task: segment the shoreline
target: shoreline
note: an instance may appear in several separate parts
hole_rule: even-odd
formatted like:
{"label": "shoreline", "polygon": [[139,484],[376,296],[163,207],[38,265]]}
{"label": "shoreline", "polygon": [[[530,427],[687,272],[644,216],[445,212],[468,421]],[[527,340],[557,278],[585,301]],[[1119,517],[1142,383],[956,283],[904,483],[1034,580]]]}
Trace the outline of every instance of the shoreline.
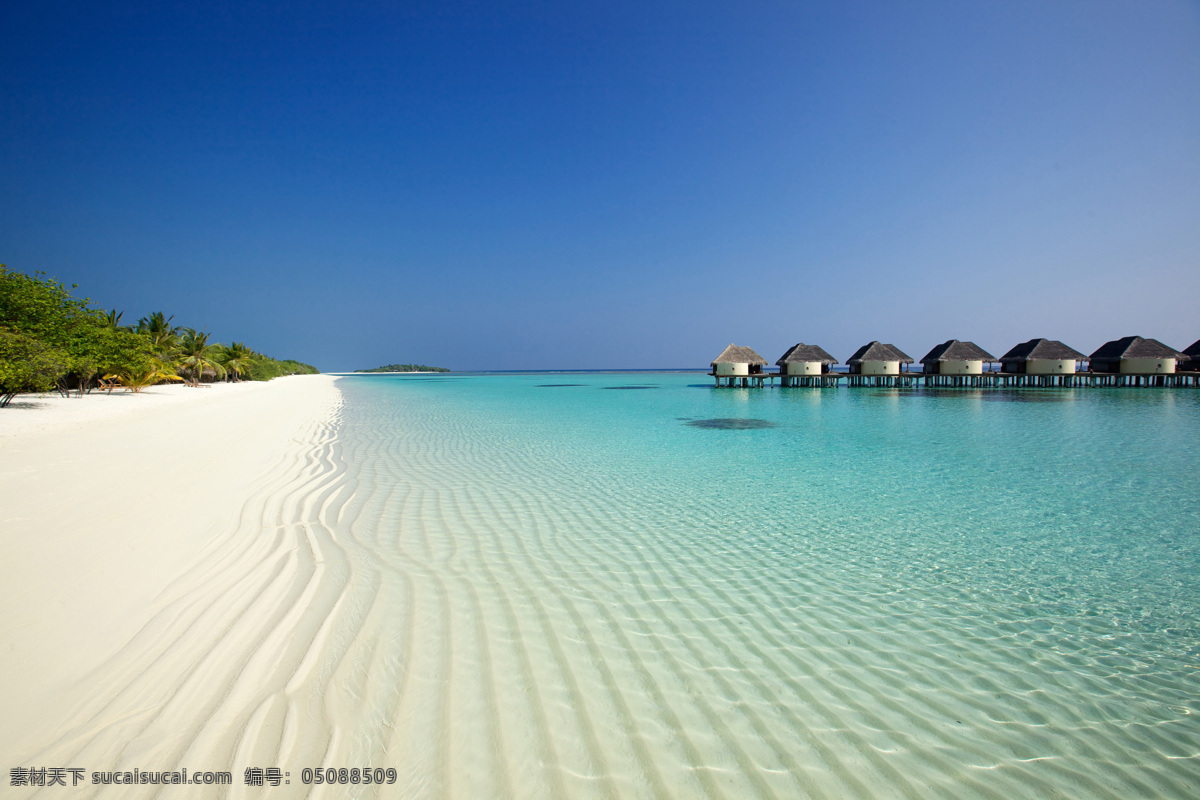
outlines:
{"label": "shoreline", "polygon": [[[695,434],[690,422],[730,414],[729,394],[694,390],[688,375],[662,381],[663,395],[543,391],[543,384],[606,388],[619,381],[503,381],[487,392],[309,376],[219,394],[89,424],[0,439],[0,504],[7,560],[0,564],[0,672],[12,694],[0,735],[11,768],[78,767],[91,772],[230,772],[233,787],[251,766],[289,771],[282,797],[342,795],[342,787],[315,788],[301,775],[343,765],[393,771],[395,785],[353,790],[365,797],[827,796],[1060,794],[1081,797],[1194,795],[1194,607],[1183,537],[1156,538],[1195,528],[1185,507],[1151,523],[1138,486],[1117,487],[1118,497],[1139,497],[1112,531],[1064,508],[1094,508],[1126,471],[1188,479],[1191,401],[1156,419],[1132,403],[980,415],[975,404],[860,403],[848,393],[807,393],[806,403],[760,393],[774,441],[809,457],[723,459],[743,434]],[[876,449],[851,463],[825,431],[869,430]],[[172,792],[149,785],[93,787],[88,797],[152,797]],[[1096,432],[1128,459],[1122,469],[1094,470]],[[900,505],[910,480],[946,488],[928,503]],[[934,433],[963,448],[906,448],[911,432]],[[1072,432],[1049,462],[1041,433],[1053,423]],[[782,514],[730,514],[728,497],[782,510]],[[192,796],[249,796],[255,789],[219,787]],[[947,464],[986,483],[945,480]],[[1048,462],[1064,478],[1044,485]],[[102,445],[118,441],[116,465]]]}
{"label": "shoreline", "polygon": [[[305,374],[259,383],[219,384],[211,390],[174,386],[154,387],[144,392],[65,398],[55,396],[20,398],[0,415],[0,532],[6,557],[0,563],[0,680],[8,688],[6,713],[0,720],[0,750],[11,766],[24,765],[62,733],[77,730],[76,749],[84,744],[82,724],[100,720],[83,710],[96,690],[119,690],[96,680],[119,653],[156,624],[189,571],[213,557],[243,546],[236,538],[253,496],[277,475],[292,474],[313,460],[315,441],[327,439],[341,403],[335,377]],[[220,574],[206,578],[207,603],[229,588]]]}

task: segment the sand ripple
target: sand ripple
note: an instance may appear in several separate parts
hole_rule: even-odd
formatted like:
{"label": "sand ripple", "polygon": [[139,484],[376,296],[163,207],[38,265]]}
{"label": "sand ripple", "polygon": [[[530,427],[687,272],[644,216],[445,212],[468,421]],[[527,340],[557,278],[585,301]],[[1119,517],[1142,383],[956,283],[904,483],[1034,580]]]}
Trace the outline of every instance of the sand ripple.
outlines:
{"label": "sand ripple", "polygon": [[[241,517],[175,585],[156,618],[88,681],[91,700],[41,761],[136,766],[171,764],[218,768],[277,765],[291,772],[291,786],[275,790],[234,788],[231,797],[579,798],[1200,797],[1200,731],[1195,673],[1156,669],[1094,646],[1111,628],[1083,616],[1070,631],[1018,608],[998,618],[994,599],[957,580],[913,586],[882,579],[871,557],[831,563],[829,551],[793,538],[794,519],[780,514],[773,542],[716,535],[742,523],[718,519],[705,506],[662,497],[651,473],[620,483],[549,448],[514,438],[511,447],[495,446],[497,432],[429,404],[368,398],[307,430],[305,455],[279,463],[252,491]],[[400,785],[374,795],[363,787],[311,789],[297,785],[304,766],[394,766]]]}

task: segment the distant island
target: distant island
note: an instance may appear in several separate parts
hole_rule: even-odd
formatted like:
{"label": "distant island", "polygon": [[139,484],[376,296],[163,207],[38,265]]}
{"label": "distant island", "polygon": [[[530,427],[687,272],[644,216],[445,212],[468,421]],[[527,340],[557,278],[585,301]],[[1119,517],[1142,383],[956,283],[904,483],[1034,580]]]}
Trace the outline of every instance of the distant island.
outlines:
{"label": "distant island", "polygon": [[445,368],[411,364],[392,364],[370,369],[365,369],[355,370],[356,373],[404,372],[449,372],[452,370]]}

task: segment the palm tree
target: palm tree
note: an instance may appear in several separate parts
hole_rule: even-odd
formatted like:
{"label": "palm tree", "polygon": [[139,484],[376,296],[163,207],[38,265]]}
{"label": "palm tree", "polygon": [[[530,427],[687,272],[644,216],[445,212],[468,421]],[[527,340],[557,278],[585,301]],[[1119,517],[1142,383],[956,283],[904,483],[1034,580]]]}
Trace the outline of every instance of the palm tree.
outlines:
{"label": "palm tree", "polygon": [[198,385],[205,370],[210,368],[218,375],[223,375],[226,369],[217,360],[219,345],[208,345],[209,333],[202,331],[198,332],[194,329],[184,327],[179,338],[178,351],[178,366],[191,374],[190,385]]}
{"label": "palm tree", "polygon": [[145,335],[150,339],[152,355],[166,367],[173,369],[178,368],[179,328],[170,325],[173,316],[167,317],[162,311],[153,312],[148,318],[140,319],[137,326],[137,331]]}
{"label": "palm tree", "polygon": [[127,387],[135,393],[139,393],[146,388],[154,385],[163,381],[183,381],[181,377],[177,375],[171,367],[156,358],[151,358],[147,363],[139,367],[133,367],[127,368],[118,373],[106,375],[105,380],[118,380],[121,386]]}
{"label": "palm tree", "polygon": [[254,353],[241,342],[236,341],[223,348],[219,359],[229,375],[235,381],[241,380],[242,376],[248,373],[251,365],[251,360]]}
{"label": "palm tree", "polygon": [[152,312],[149,317],[144,317],[139,320],[137,327],[137,331],[148,335],[156,351],[162,353],[174,349],[178,337],[179,329],[171,326],[170,323],[174,316],[166,317],[162,311]]}
{"label": "palm tree", "polygon": [[122,329],[120,322],[124,312],[123,311],[119,312],[114,308],[107,313],[107,322],[109,327],[114,330]]}

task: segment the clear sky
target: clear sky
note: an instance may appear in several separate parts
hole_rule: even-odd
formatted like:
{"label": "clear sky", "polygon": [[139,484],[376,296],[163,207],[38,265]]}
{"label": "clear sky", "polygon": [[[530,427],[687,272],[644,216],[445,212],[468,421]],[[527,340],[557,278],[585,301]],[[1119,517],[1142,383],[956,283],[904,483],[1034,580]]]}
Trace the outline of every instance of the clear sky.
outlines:
{"label": "clear sky", "polygon": [[1200,2],[1179,0],[780,2],[455,2],[340,2],[325,3],[9,2],[0,6],[0,262],[23,271],[45,270],[130,321],[158,309],[213,336],[336,371],[410,361],[461,369],[704,367],[730,342],[754,347],[772,362],[797,341],[820,344],[842,361],[869,339],[890,341],[917,358],[946,338],[970,339],[997,355],[1031,336],[1049,336],[1089,353],[1108,339],[1137,333],[1183,349],[1200,335]]}

